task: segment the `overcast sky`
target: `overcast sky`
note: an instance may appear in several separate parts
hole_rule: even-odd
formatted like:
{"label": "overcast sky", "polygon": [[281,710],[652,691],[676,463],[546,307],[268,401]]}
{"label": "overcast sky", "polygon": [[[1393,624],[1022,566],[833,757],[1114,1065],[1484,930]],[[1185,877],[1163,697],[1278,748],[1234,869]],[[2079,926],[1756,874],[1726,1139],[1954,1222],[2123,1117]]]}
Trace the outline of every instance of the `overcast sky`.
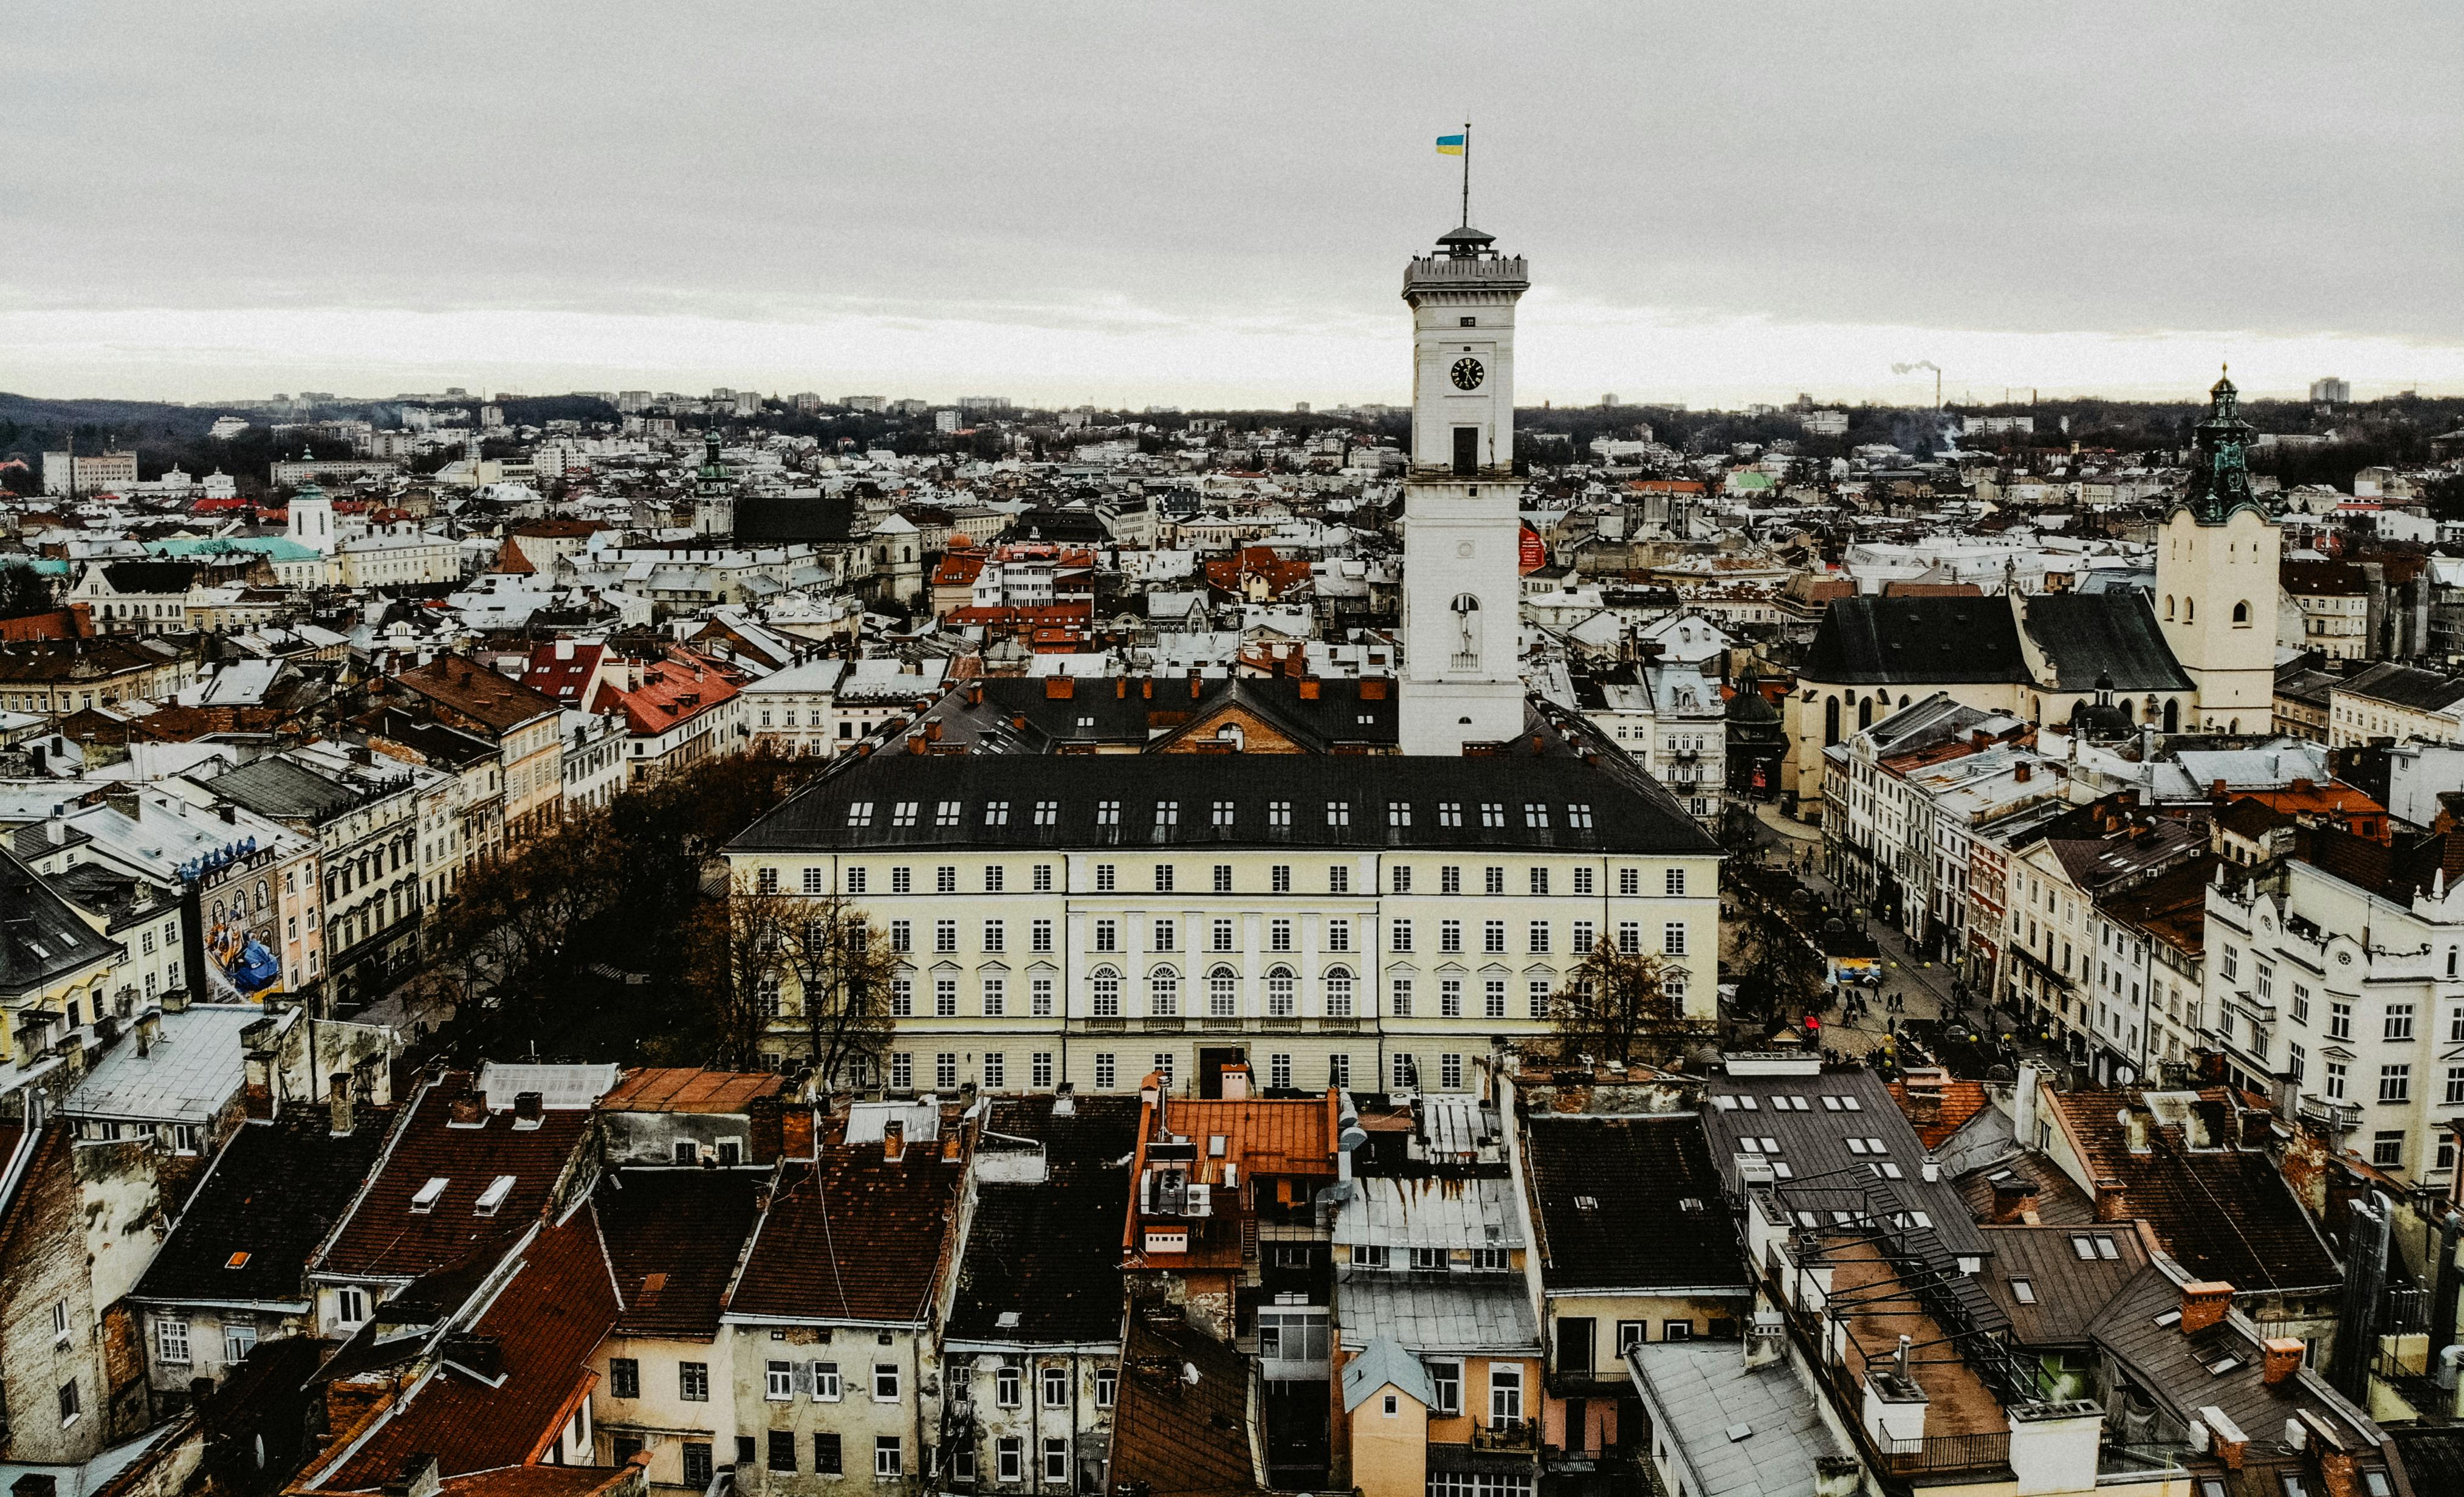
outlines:
{"label": "overcast sky", "polygon": [[2176,397],[2204,388],[2225,358],[2246,389],[2281,393],[2337,372],[2363,393],[2464,389],[2464,32],[2448,5],[362,5],[217,2],[209,6],[17,6],[0,94],[0,387],[31,394],[215,399],[294,390],[707,388],[1203,406],[1405,399],[1409,376],[1401,265],[1457,218],[1458,165],[1432,139],[1473,119],[1472,217],[1532,263],[1517,367],[1526,401],[1930,398],[1930,376],[1894,376],[1892,363],[1940,363],[1952,400],[2021,387]]}

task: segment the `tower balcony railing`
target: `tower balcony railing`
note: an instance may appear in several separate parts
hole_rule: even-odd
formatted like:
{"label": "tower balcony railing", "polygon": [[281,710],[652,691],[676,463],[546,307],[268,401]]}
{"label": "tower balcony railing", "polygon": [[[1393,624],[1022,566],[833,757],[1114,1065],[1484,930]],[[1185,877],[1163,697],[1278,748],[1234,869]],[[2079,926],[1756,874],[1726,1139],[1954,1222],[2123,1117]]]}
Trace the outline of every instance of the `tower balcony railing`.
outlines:
{"label": "tower balcony railing", "polygon": [[1523,256],[1415,256],[1407,269],[1406,286],[1451,283],[1460,285],[1499,286],[1527,289],[1529,283],[1527,263]]}

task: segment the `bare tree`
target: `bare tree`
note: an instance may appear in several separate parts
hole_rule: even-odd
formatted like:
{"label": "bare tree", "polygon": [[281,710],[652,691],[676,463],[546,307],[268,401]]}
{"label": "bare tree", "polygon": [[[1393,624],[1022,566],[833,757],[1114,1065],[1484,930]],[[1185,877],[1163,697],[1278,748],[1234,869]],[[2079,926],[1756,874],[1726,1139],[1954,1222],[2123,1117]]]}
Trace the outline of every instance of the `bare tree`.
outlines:
{"label": "bare tree", "polygon": [[737,875],[727,899],[696,922],[694,978],[716,1033],[719,1063],[742,1067],[759,1065],[762,1041],[802,1039],[803,1057],[812,1068],[817,1087],[825,1090],[861,1085],[879,1073],[892,1030],[891,985],[898,960],[887,939],[845,895],[807,895],[762,889],[753,877]]}
{"label": "bare tree", "polygon": [[1560,1040],[1565,1054],[1587,1054],[1600,1060],[1633,1061],[1638,1045],[1648,1039],[1672,1038],[1688,1031],[1681,998],[1670,989],[1668,965],[1658,956],[1621,950],[1615,941],[1603,938],[1573,971],[1572,987],[1556,1010]]}

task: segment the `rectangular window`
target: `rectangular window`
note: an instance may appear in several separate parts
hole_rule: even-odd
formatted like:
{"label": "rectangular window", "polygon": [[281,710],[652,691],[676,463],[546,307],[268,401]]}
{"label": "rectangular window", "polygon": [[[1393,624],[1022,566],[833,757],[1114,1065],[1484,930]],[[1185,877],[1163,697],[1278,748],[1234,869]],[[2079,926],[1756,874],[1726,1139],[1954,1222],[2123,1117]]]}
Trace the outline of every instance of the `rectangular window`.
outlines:
{"label": "rectangular window", "polygon": [[681,1448],[682,1474],[685,1485],[699,1489],[707,1488],[714,1477],[713,1447],[709,1442],[684,1442]]}
{"label": "rectangular window", "polygon": [[1231,865],[1214,865],[1212,870],[1212,892],[1218,893],[1229,893],[1233,892],[1233,869]]}
{"label": "rectangular window", "polygon": [[1407,894],[1412,892],[1412,869],[1406,865],[1394,868],[1391,881],[1394,893]]}
{"label": "rectangular window", "polygon": [[1351,949],[1351,921],[1343,919],[1330,919],[1326,926],[1326,949],[1331,953],[1348,953]]}
{"label": "rectangular window", "polygon": [[1490,979],[1484,981],[1484,1018],[1502,1019],[1507,1016],[1507,981],[1502,979]]}
{"label": "rectangular window", "polygon": [[1505,892],[1505,869],[1492,866],[1484,869],[1484,884],[1485,893],[1490,896],[1503,896]]}
{"label": "rectangular window", "polygon": [[2398,1168],[2402,1167],[2404,1134],[2400,1131],[2384,1131],[2374,1134],[2371,1158],[2374,1165],[2382,1167]]}
{"label": "rectangular window", "polygon": [[1043,1442],[1043,1478],[1047,1485],[1067,1483],[1069,1479],[1069,1442],[1065,1438],[1045,1438]]}
{"label": "rectangular window", "polygon": [[1441,1055],[1441,1090],[1462,1090],[1463,1083],[1463,1056],[1457,1052]]}
{"label": "rectangular window", "polygon": [[1039,1090],[1053,1086],[1054,1068],[1054,1057],[1052,1052],[1034,1052],[1031,1056],[1031,1085]]}
{"label": "rectangular window", "polygon": [[957,1058],[955,1052],[938,1052],[935,1057],[935,1086],[940,1090],[946,1091],[955,1088],[957,1083]]}
{"label": "rectangular window", "polygon": [[954,977],[939,977],[935,980],[935,997],[934,1011],[935,1017],[955,1017],[957,1013],[957,980]]}
{"label": "rectangular window", "polygon": [[853,867],[847,870],[846,880],[848,893],[859,894],[867,892],[868,870],[861,867]]}
{"label": "rectangular window", "polygon": [[1005,882],[1005,869],[1000,865],[988,865],[982,870],[983,891],[988,893],[998,893],[1004,892]]}
{"label": "rectangular window", "polygon": [[1461,893],[1461,870],[1459,866],[1448,865],[1441,868],[1441,894],[1455,895]]}
{"label": "rectangular window", "polygon": [[989,1091],[997,1091],[1006,1086],[1005,1056],[1002,1052],[987,1052],[981,1059],[982,1087]]}
{"label": "rectangular window", "polygon": [[1460,979],[1441,979],[1441,1002],[1440,1017],[1451,1019],[1463,1017],[1463,984]]}
{"label": "rectangular window", "polygon": [[1433,1413],[1454,1416],[1462,1413],[1462,1368],[1460,1362],[1433,1362],[1428,1364],[1434,1394]]}
{"label": "rectangular window", "polygon": [[1292,1084],[1292,1059],[1288,1053],[1274,1053],[1269,1056],[1269,1086],[1278,1089],[1289,1089]]}
{"label": "rectangular window", "polygon": [[873,1366],[872,1399],[876,1402],[897,1402],[900,1397],[900,1370],[895,1363],[878,1363]]}
{"label": "rectangular window", "polygon": [[1098,952],[1114,952],[1118,950],[1118,926],[1115,920],[1107,918],[1094,921],[1094,950]]}
{"label": "rectangular window", "polygon": [[1117,1079],[1116,1055],[1108,1052],[1097,1054],[1094,1058],[1094,1085],[1098,1090],[1107,1090],[1113,1089]]}
{"label": "rectangular window", "polygon": [[1639,894],[1640,873],[1639,869],[1625,868],[1617,870],[1618,892],[1619,896],[1635,896]]}
{"label": "rectangular window", "polygon": [[957,892],[957,869],[953,866],[940,866],[935,869],[935,880],[936,893],[952,894]]}
{"label": "rectangular window", "polygon": [[1639,922],[1625,921],[1619,923],[1617,934],[1617,947],[1620,953],[1627,955],[1637,955],[1640,953]]}
{"label": "rectangular window", "polygon": [[2384,1038],[2390,1042],[2410,1041],[2413,1037],[2414,1004],[2405,1003],[2388,1003],[2386,1010],[2384,1024]]}
{"label": "rectangular window", "polygon": [[1412,919],[1406,917],[1394,919],[1390,923],[1390,944],[1395,952],[1404,954],[1413,953],[1414,930]]}
{"label": "rectangular window", "polygon": [[913,891],[912,869],[897,867],[891,870],[891,893],[905,895]]}
{"label": "rectangular window", "polygon": [[841,1435],[834,1432],[817,1432],[814,1436],[814,1475],[836,1475],[843,1473]]}
{"label": "rectangular window", "polygon": [[1046,864],[1034,865],[1032,872],[1032,888],[1035,892],[1048,892],[1052,891],[1054,883],[1054,874],[1053,866]]}
{"label": "rectangular window", "polygon": [[157,1321],[158,1352],[159,1359],[166,1364],[184,1366],[190,1364],[190,1324],[186,1318],[166,1318]]}
{"label": "rectangular window", "polygon": [[640,1393],[639,1361],[634,1358],[612,1358],[610,1362],[610,1391],[612,1397],[628,1399],[638,1398]]}
{"label": "rectangular window", "polygon": [[706,1362],[679,1362],[678,1367],[678,1396],[681,1401],[709,1402],[709,1368]]}
{"label": "rectangular window", "polygon": [[1005,922],[997,918],[983,921],[981,936],[983,951],[988,954],[1000,954],[1005,950]]}
{"label": "rectangular window", "polygon": [[1680,868],[1669,868],[1664,874],[1664,894],[1669,897],[1683,897],[1686,893],[1686,870]]}
{"label": "rectangular window", "polygon": [[1291,868],[1287,865],[1275,865],[1270,868],[1270,892],[1277,893],[1287,893],[1291,892]]}
{"label": "rectangular window", "polygon": [[2409,1097],[2410,1065],[2407,1064],[2389,1064],[2381,1066],[2378,1099],[2383,1104],[2408,1102]]}
{"label": "rectangular window", "polygon": [[1030,948],[1033,953],[1049,954],[1053,949],[1054,931],[1052,919],[1035,919],[1030,926]]}
{"label": "rectangular window", "polygon": [[1048,1366],[1042,1369],[1040,1382],[1042,1406],[1046,1409],[1059,1409],[1068,1406],[1068,1376],[1066,1369],[1058,1366]]}
{"label": "rectangular window", "polygon": [[1023,1378],[1021,1367],[1005,1363],[996,1369],[995,1379],[996,1405],[1001,1408],[1013,1409],[1021,1407],[1023,1399],[1022,1389]]}
{"label": "rectangular window", "polygon": [[812,1396],[816,1401],[835,1402],[843,1399],[843,1384],[838,1363],[819,1360],[812,1365]]}
{"label": "rectangular window", "polygon": [[1441,924],[1441,953],[1457,954],[1463,952],[1463,923],[1459,920],[1442,920]]}
{"label": "rectangular window", "polygon": [[792,1364],[785,1360],[768,1360],[765,1370],[765,1400],[783,1401],[792,1399],[794,1389]]}
{"label": "rectangular window", "polygon": [[1006,1485],[1014,1485],[1023,1481],[1023,1439],[1019,1437],[1001,1437],[996,1442],[996,1480]]}
{"label": "rectangular window", "polygon": [[1490,920],[1484,923],[1484,943],[1483,950],[1485,954],[1504,954],[1507,949],[1507,923],[1502,920]]}
{"label": "rectangular window", "polygon": [[903,1475],[903,1460],[901,1439],[897,1436],[876,1436],[874,1442],[874,1475],[878,1478],[895,1478]]}
{"label": "rectangular window", "polygon": [[1664,923],[1662,951],[1667,956],[1683,956],[1687,954],[1687,942],[1688,927],[1683,922],[1672,921]]}
{"label": "rectangular window", "polygon": [[1053,1017],[1055,1004],[1054,979],[1047,977],[1038,977],[1030,980],[1030,994],[1031,1013],[1033,1017],[1045,1018]]}
{"label": "rectangular window", "polygon": [[1153,868],[1154,892],[1175,892],[1176,870],[1174,865],[1158,864]]}
{"label": "rectangular window", "polygon": [[1269,950],[1275,952],[1289,952],[1293,950],[1292,939],[1292,922],[1287,918],[1275,918],[1269,923]]}
{"label": "rectangular window", "polygon": [[1413,980],[1408,977],[1396,977],[1390,980],[1390,1000],[1389,1012],[1393,1017],[1408,1018],[1413,1016]]}
{"label": "rectangular window", "polygon": [[819,867],[811,867],[803,870],[802,880],[803,892],[807,894],[821,894],[826,892],[826,870]]}
{"label": "rectangular window", "polygon": [[1528,870],[1528,889],[1530,895],[1537,896],[1547,896],[1550,892],[1550,881],[1548,869],[1535,867]]}
{"label": "rectangular window", "polygon": [[2347,1067],[2345,1063],[2328,1060],[2324,1065],[2324,1090],[2326,1097],[2332,1100],[2344,1098],[2346,1094],[2347,1077]]}
{"label": "rectangular window", "polygon": [[767,1435],[766,1468],[773,1472],[794,1474],[798,1469],[796,1433],[792,1430],[770,1430]]}
{"label": "rectangular window", "polygon": [[1570,953],[1580,956],[1588,956],[1594,951],[1596,943],[1595,927],[1593,922],[1586,920],[1576,920],[1572,923]]}
{"label": "rectangular window", "polygon": [[1329,892],[1336,894],[1348,894],[1350,891],[1350,869],[1342,865],[1336,865],[1329,868]]}
{"label": "rectangular window", "polygon": [[1094,869],[1095,890],[1100,892],[1114,892],[1116,885],[1116,866],[1111,864],[1097,864]]}
{"label": "rectangular window", "polygon": [[1589,868],[1577,868],[1573,872],[1573,891],[1575,895],[1586,896],[1594,894],[1594,870]]}

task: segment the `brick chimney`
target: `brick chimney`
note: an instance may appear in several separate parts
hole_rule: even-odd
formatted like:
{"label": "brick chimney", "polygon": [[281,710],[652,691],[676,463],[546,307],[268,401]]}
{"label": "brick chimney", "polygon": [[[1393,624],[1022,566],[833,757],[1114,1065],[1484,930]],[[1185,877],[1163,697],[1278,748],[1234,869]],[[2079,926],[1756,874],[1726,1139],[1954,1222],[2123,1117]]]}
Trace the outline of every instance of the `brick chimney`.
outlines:
{"label": "brick chimney", "polygon": [[329,1076],[329,1093],[330,1132],[336,1135],[349,1134],[354,1129],[353,1078],[349,1071],[336,1071]]}
{"label": "brick chimney", "polygon": [[1055,674],[1045,678],[1045,695],[1046,699],[1070,699],[1074,697],[1075,688],[1075,677],[1066,674]]}
{"label": "brick chimney", "polygon": [[2230,1309],[2233,1288],[2229,1283],[2218,1281],[2193,1281],[2181,1286],[2181,1331],[2185,1335],[2194,1334],[2221,1322]]}
{"label": "brick chimney", "polygon": [[1300,681],[1298,690],[1300,700],[1316,700],[1321,698],[1322,686],[1320,681],[1312,676],[1304,676]]}
{"label": "brick chimney", "polygon": [[2110,1222],[2127,1220],[2127,1200],[2124,1186],[2121,1181],[2106,1177],[2094,1182],[2094,1220],[2100,1222]]}
{"label": "brick chimney", "polygon": [[2030,1181],[2016,1178],[1995,1182],[1991,1221],[2004,1224],[2027,1222],[2036,1214],[2038,1202],[2037,1188]]}
{"label": "brick chimney", "polygon": [[484,1127],[486,1120],[483,1095],[474,1091],[470,1091],[452,1098],[449,1104],[449,1125],[469,1128]]}
{"label": "brick chimney", "polygon": [[2263,1380],[2266,1385],[2277,1386],[2290,1379],[2302,1364],[2306,1349],[2304,1341],[2292,1337],[2272,1337],[2262,1341],[2263,1358]]}
{"label": "brick chimney", "polygon": [[885,1122],[883,1139],[883,1156],[886,1162],[898,1162],[903,1158],[905,1142],[903,1119],[891,1119]]}

